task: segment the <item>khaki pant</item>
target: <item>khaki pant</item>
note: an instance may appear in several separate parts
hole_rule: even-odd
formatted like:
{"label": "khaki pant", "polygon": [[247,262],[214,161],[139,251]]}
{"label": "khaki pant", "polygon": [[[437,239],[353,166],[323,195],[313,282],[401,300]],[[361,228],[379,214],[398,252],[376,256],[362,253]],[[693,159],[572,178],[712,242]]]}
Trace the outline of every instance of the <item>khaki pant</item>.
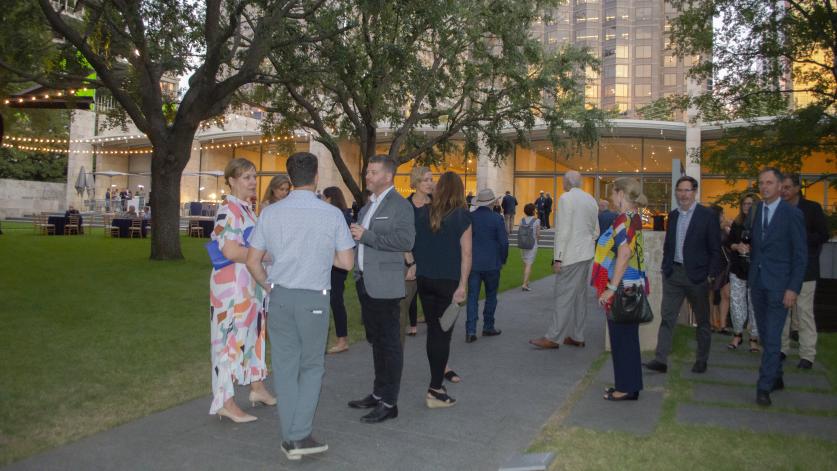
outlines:
{"label": "khaki pant", "polygon": [[789,351],[790,343],[789,334],[792,321],[791,316],[798,322],[799,344],[799,354],[800,358],[814,362],[816,355],[817,332],[814,314],[814,298],[816,287],[816,281],[805,281],[803,285],[796,302],[785,324],[782,339],[782,351],[786,353]]}
{"label": "khaki pant", "polygon": [[509,234],[511,234],[513,230],[514,224],[514,219],[515,215],[516,214],[513,213],[509,214],[504,214],[504,220],[508,235]]}

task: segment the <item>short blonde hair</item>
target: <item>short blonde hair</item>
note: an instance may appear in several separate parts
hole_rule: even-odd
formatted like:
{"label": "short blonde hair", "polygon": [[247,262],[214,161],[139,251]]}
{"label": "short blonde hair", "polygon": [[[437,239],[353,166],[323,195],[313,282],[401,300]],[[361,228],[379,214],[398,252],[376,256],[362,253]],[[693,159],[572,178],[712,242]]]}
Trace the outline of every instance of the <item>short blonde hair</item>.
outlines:
{"label": "short blonde hair", "polygon": [[423,177],[427,173],[431,173],[431,171],[428,167],[424,166],[416,166],[411,170],[410,179],[410,185],[411,189],[416,189]]}
{"label": "short blonde hair", "polygon": [[648,203],[646,195],[642,194],[640,183],[636,179],[629,177],[622,177],[614,180],[614,188],[618,191],[624,192],[626,198],[632,203],[642,207],[647,206]]}
{"label": "short blonde hair", "polygon": [[251,169],[255,170],[256,168],[254,164],[248,160],[243,158],[234,158],[227,165],[224,172],[225,183],[230,186],[229,178],[239,178],[243,174]]}

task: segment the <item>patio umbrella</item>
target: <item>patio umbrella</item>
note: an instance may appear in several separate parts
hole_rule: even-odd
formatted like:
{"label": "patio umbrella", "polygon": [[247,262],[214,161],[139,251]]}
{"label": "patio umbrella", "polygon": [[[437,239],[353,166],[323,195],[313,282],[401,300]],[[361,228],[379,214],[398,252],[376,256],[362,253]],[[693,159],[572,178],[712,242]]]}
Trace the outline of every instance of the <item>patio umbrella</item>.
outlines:
{"label": "patio umbrella", "polygon": [[210,176],[214,176],[216,180],[216,189],[215,191],[217,194],[218,190],[218,178],[222,176],[224,176],[224,171],[220,170],[209,170],[211,171],[206,171],[200,172],[201,174]]}
{"label": "patio umbrella", "polygon": [[[90,174],[85,174],[86,180],[86,189],[88,194],[88,198],[92,198],[95,194],[95,178],[92,173]],[[82,166],[82,172],[84,169]]]}
{"label": "patio umbrella", "polygon": [[84,192],[88,185],[87,181],[87,177],[84,166],[82,166],[77,177],[76,181],[74,186],[80,197]]}

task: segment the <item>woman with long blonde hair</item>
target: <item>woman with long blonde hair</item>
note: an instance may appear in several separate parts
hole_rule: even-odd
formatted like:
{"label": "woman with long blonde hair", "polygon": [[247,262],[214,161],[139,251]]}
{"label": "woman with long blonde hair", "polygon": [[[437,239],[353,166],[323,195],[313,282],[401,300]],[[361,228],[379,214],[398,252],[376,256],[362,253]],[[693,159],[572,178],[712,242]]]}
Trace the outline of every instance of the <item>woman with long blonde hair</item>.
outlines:
{"label": "woman with long blonde hair", "polygon": [[262,210],[269,205],[286,198],[291,189],[291,183],[290,178],[286,175],[276,175],[270,181],[262,199],[260,209]]}
{"label": "woman with long blonde hair", "polygon": [[452,172],[445,172],[438,180],[430,204],[418,209],[416,213],[416,236],[413,254],[415,258],[418,293],[421,300],[427,325],[427,354],[430,367],[431,379],[426,398],[427,408],[438,408],[454,406],[456,400],[449,396],[443,384],[446,365],[449,359],[452,328],[446,332],[441,328],[440,319],[449,304],[465,302],[467,281],[471,270],[471,250],[472,240],[470,215],[465,207],[464,186],[460,177]]}

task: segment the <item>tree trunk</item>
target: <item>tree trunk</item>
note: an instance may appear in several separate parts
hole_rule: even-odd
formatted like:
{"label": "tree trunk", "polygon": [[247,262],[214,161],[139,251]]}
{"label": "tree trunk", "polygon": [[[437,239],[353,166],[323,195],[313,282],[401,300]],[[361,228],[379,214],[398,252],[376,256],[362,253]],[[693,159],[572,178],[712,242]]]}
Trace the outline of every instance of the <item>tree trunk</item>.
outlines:
{"label": "tree trunk", "polygon": [[150,259],[155,260],[179,260],[184,258],[182,253],[180,241],[180,191],[182,172],[190,156],[192,137],[169,140],[166,145],[154,148],[151,163],[152,180],[151,185],[151,208],[152,220],[151,224],[152,238]]}

